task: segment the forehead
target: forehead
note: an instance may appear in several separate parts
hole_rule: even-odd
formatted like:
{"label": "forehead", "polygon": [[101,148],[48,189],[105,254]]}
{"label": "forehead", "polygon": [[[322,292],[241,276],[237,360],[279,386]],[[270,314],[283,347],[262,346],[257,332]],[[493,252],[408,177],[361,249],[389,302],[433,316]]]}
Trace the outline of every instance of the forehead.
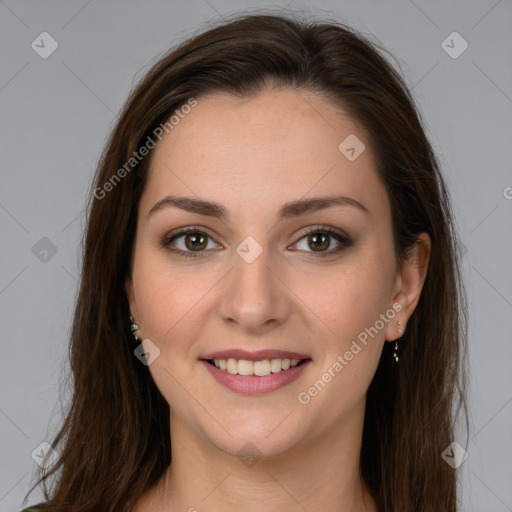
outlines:
{"label": "forehead", "polygon": [[[329,100],[309,91],[282,88],[267,90],[253,97],[241,99],[224,93],[214,93],[197,98],[197,104],[162,139],[154,150],[140,210],[147,212],[155,202],[168,194],[192,195],[232,205],[236,209],[247,211],[250,205],[277,209],[280,204],[309,195],[344,193],[363,203],[380,203],[385,209],[387,198],[376,172],[374,160],[369,141],[361,125]],[[357,158],[347,158],[347,146],[355,147]]]}

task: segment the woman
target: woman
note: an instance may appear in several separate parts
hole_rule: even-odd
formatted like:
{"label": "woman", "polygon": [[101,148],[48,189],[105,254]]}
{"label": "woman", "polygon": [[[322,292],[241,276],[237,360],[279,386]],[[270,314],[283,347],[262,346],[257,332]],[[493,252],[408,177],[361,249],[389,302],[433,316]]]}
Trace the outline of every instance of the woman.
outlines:
{"label": "woman", "polygon": [[[457,241],[446,187],[412,99],[402,79],[384,59],[377,46],[342,24],[301,22],[283,16],[246,15],[213,28],[184,43],[157,62],[131,94],[105,148],[93,186],[84,243],[83,267],[71,338],[71,366],[74,378],[74,397],[62,428],[51,444],[60,455],[54,465],[42,471],[47,511],[105,511],[218,510],[429,511],[456,512],[456,473],[441,455],[454,440],[453,406],[465,409],[464,388],[465,305],[459,270]],[[46,484],[52,474],[56,481],[48,494]]]}

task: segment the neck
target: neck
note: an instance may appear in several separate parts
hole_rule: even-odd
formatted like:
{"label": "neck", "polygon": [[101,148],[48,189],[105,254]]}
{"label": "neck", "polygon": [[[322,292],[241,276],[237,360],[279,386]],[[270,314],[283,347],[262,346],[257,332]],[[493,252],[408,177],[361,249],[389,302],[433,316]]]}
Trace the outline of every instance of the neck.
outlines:
{"label": "neck", "polygon": [[172,462],[146,502],[149,506],[136,508],[136,512],[179,511],[233,511],[260,512],[263,505],[266,512],[288,511],[299,512],[321,510],[325,512],[378,512],[374,502],[361,481],[359,462],[364,412],[364,403],[362,410],[329,429],[316,439],[311,439],[278,456],[270,458],[241,458],[220,450],[206,438],[195,432],[171,415]]}

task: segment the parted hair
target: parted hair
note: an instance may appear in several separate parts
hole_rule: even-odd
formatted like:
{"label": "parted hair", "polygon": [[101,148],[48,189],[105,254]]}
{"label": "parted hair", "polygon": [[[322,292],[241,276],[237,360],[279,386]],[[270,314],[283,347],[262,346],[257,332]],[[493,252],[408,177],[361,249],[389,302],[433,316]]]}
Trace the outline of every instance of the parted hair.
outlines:
{"label": "parted hair", "polygon": [[362,479],[382,512],[455,512],[457,508],[457,473],[440,455],[454,439],[455,424],[461,410],[467,415],[465,394],[467,309],[460,267],[460,250],[448,191],[417,106],[404,79],[378,42],[337,21],[300,20],[291,13],[261,13],[244,14],[212,24],[159,58],[133,88],[113,128],[98,163],[86,209],[87,220],[81,247],[81,272],[70,332],[69,355],[72,395],[59,428],[51,443],[59,455],[54,464],[41,469],[33,489],[42,484],[48,512],[117,512],[130,510],[140,496],[156,483],[171,462],[171,441],[169,429],[169,406],[157,388],[147,367],[134,356],[134,340],[130,330],[129,307],[124,285],[131,271],[138,207],[145,183],[152,153],[136,164],[103,198],[93,193],[121,169],[148,137],[181,106],[208,93],[225,92],[244,99],[263,90],[266,85],[316,92],[359,122],[367,134],[376,162],[377,171],[390,199],[396,262],[404,262],[419,233],[428,232],[432,241],[430,260],[420,300],[400,341],[400,361],[397,366],[390,355],[394,344],[385,343],[376,373],[368,389],[360,461]]}

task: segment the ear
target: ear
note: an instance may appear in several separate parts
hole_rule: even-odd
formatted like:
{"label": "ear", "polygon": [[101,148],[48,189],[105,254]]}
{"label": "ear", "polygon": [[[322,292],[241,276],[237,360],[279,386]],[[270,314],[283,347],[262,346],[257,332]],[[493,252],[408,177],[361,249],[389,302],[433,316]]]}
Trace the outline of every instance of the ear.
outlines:
{"label": "ear", "polygon": [[394,297],[393,302],[396,306],[393,309],[397,310],[396,321],[388,323],[386,331],[386,341],[395,341],[399,336],[397,329],[397,322],[401,321],[401,328],[405,330],[407,322],[417,306],[426,277],[431,253],[431,241],[430,236],[426,233],[422,233],[417,236],[417,240],[410,250],[407,257],[403,262],[397,273],[394,289]]}

